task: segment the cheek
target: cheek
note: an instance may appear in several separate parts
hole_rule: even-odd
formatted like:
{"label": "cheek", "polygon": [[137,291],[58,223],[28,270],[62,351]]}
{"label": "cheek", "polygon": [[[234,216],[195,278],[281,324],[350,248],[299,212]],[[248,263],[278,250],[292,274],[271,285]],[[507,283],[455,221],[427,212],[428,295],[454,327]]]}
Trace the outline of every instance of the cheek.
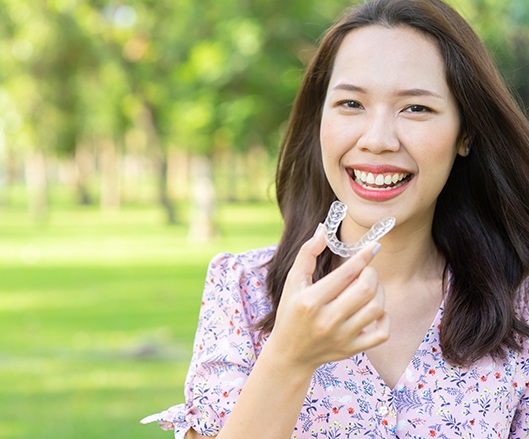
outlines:
{"label": "cheek", "polygon": [[325,114],[322,117],[320,131],[320,140],[323,159],[334,160],[344,155],[354,144],[355,140],[354,126],[351,123],[345,124],[339,119],[328,116],[327,118]]}
{"label": "cheek", "polygon": [[329,143],[332,131],[332,124],[331,124],[329,119],[324,112],[324,113],[321,120],[320,127],[320,141],[322,149],[324,152],[326,148]]}
{"label": "cheek", "polygon": [[450,142],[443,145],[438,144],[434,145],[428,145],[421,153],[421,157],[418,159],[421,172],[420,175],[428,181],[428,184],[434,192],[440,192],[446,183],[452,168],[456,155],[456,148],[454,144]]}
{"label": "cheek", "polygon": [[323,164],[326,171],[327,171],[329,164],[332,160],[336,153],[336,144],[338,137],[334,134],[335,128],[330,120],[324,114],[322,117],[320,131],[320,141]]}
{"label": "cheek", "polygon": [[456,156],[457,156],[457,139],[456,134],[442,137],[438,140],[436,147],[432,148],[432,160],[436,160],[439,165],[439,168],[445,168],[445,172],[449,172],[451,169]]}
{"label": "cheek", "polygon": [[339,130],[335,123],[324,115],[321,121],[320,138],[322,161],[323,169],[328,182],[333,190],[336,191],[337,177],[339,173],[340,162],[343,155],[342,151],[341,143],[343,143],[343,135],[339,133]]}
{"label": "cheek", "polygon": [[432,173],[441,175],[448,174],[451,169],[457,153],[457,137],[458,133],[456,124],[443,124],[436,127],[427,127],[423,130],[414,132],[408,131],[404,144],[407,145],[415,145],[417,148],[416,152],[417,154],[416,159],[418,163],[426,164]]}

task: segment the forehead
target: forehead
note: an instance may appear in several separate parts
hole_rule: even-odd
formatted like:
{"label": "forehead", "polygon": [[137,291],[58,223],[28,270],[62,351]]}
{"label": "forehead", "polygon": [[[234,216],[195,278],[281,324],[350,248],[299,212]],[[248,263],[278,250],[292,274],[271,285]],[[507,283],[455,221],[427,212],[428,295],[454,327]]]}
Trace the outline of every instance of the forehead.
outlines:
{"label": "forehead", "polygon": [[340,45],[335,59],[330,83],[338,81],[366,81],[371,82],[381,81],[386,84],[390,83],[396,86],[408,87],[427,86],[447,89],[444,60],[434,39],[410,27],[405,26],[393,27],[387,27],[379,25],[370,25],[353,30],[348,33]]}

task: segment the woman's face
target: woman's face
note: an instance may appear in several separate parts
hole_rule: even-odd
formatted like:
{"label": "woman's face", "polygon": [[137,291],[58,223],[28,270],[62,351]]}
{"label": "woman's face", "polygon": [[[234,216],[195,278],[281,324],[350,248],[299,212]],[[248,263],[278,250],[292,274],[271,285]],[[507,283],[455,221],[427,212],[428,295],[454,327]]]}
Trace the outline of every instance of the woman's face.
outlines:
{"label": "woman's face", "polygon": [[436,201],[448,177],[457,153],[464,155],[464,145],[458,143],[460,124],[456,103],[447,85],[444,64],[437,46],[432,40],[409,27],[387,28],[376,24],[352,31],[346,36],[337,53],[323,108],[320,136],[324,169],[328,180],[337,197],[349,206],[349,214],[342,227],[342,239],[347,240],[347,235],[355,236],[383,217],[395,215],[398,225],[409,224],[413,227],[431,227]]}

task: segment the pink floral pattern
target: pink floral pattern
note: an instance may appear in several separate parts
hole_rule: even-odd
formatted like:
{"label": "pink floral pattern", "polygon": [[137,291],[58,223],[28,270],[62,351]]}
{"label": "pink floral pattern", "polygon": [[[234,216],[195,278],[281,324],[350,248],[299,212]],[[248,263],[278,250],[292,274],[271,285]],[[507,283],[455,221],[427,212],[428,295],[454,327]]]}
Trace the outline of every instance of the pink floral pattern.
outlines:
{"label": "pink floral pattern", "polygon": [[[400,438],[479,438],[529,438],[529,340],[524,340],[522,352],[510,351],[504,361],[484,358],[470,368],[452,367],[444,361],[439,343],[439,326],[444,312],[441,308],[418,350],[393,390],[386,385],[363,353],[343,361],[324,364],[315,372],[292,437],[298,439]],[[216,436],[229,415],[261,349],[262,342],[250,327],[271,309],[265,292],[266,264],[275,252],[274,246],[237,255],[221,254],[214,258],[209,266],[191,364],[186,381],[186,403],[175,406],[164,412],[144,418],[143,423],[157,421],[163,429],[174,430],[174,438],[182,439],[191,427],[204,436]],[[519,313],[527,320],[529,315],[528,295],[525,288],[520,301]]]}

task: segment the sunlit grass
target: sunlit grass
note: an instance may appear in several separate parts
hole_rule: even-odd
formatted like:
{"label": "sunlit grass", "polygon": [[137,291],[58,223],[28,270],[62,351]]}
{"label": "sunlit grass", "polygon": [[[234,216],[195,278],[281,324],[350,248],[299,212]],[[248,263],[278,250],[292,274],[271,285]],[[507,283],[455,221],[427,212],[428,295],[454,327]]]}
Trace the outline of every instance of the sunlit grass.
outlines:
{"label": "sunlit grass", "polygon": [[[172,436],[154,426],[142,426],[137,423],[142,417],[183,401],[183,383],[191,353],[192,343],[207,264],[213,255],[221,251],[237,252],[277,242],[280,226],[278,213],[271,203],[220,206],[218,216],[219,236],[211,243],[193,243],[187,237],[187,225],[166,226],[158,208],[136,207],[102,215],[97,208],[55,209],[44,225],[35,226],[23,211],[4,211],[0,217],[0,389],[0,439],[18,439],[36,437],[47,439],[96,438],[167,438]],[[182,207],[180,214],[185,218],[186,212]]]}

